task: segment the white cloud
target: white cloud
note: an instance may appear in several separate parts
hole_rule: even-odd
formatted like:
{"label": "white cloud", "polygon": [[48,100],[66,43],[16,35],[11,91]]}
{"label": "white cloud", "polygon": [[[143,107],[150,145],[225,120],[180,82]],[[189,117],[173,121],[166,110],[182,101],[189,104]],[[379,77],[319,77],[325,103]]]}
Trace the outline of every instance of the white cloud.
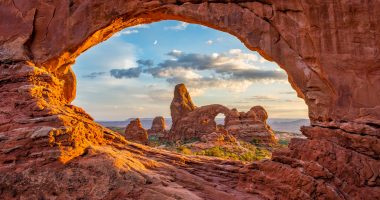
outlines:
{"label": "white cloud", "polygon": [[197,79],[202,78],[202,76],[191,69],[179,68],[166,68],[168,69],[164,69],[158,72],[157,76],[161,77],[162,78],[167,78],[176,77],[182,79],[190,80],[193,79]]}
{"label": "white cloud", "polygon": [[238,55],[242,53],[242,50],[240,49],[230,49],[229,52],[229,54],[236,55]]}
{"label": "white cloud", "polygon": [[170,58],[159,63],[154,67],[153,61],[149,60],[139,60],[140,63],[150,63],[149,67],[141,66],[131,69],[113,69],[112,71],[118,70],[117,76],[113,75],[116,78],[136,78],[143,74],[150,75],[157,78],[166,80],[169,84],[174,85],[180,83],[185,83],[190,88],[197,89],[197,93],[201,94],[205,89],[212,88],[220,88],[227,89],[234,92],[243,92],[250,86],[255,83],[267,84],[282,81],[286,82],[286,74],[280,70],[262,70],[259,66],[258,56],[253,53],[246,53],[239,49],[231,49],[227,52],[208,54],[202,54],[186,53],[175,49],[167,54]]}
{"label": "white cloud", "polygon": [[120,37],[122,35],[126,35],[135,34],[139,33],[139,31],[135,29],[125,29],[123,30],[118,32],[113,35],[112,37]]}
{"label": "white cloud", "polygon": [[181,55],[182,53],[182,51],[181,50],[173,49],[169,54],[175,57],[177,57]]}
{"label": "white cloud", "polygon": [[140,25],[136,25],[128,28],[135,28],[136,29],[140,28],[141,29],[146,29],[151,27],[147,24],[138,24]]}
{"label": "white cloud", "polygon": [[212,40],[208,40],[207,42],[206,40],[206,44],[211,45],[214,43]]}
{"label": "white cloud", "polygon": [[213,54],[213,57],[215,57],[215,65],[216,67],[220,66],[224,66],[228,65],[229,66],[233,66],[234,69],[258,69],[260,68],[256,66],[257,64],[258,59],[257,55],[256,55],[252,53],[245,53],[240,49],[230,49],[227,53],[217,54]]}
{"label": "white cloud", "polygon": [[188,79],[184,81],[183,81],[189,89],[189,90],[194,92],[195,93],[191,95],[198,96],[203,94],[209,89],[225,89],[231,92],[236,93],[241,93],[247,90],[253,83],[253,81],[247,80],[232,80],[214,79],[210,80],[198,79]]}
{"label": "white cloud", "polygon": [[120,37],[122,35],[126,35],[135,34],[139,33],[139,30],[136,29],[145,29],[150,28],[150,26],[146,24],[140,24],[138,25],[129,27],[118,32],[113,35],[112,37]]}
{"label": "white cloud", "polygon": [[185,22],[179,22],[177,25],[173,26],[164,27],[165,30],[174,30],[178,31],[185,30],[187,28],[189,24]]}
{"label": "white cloud", "polygon": [[127,30],[121,31],[121,34],[129,35],[130,34],[138,33],[139,31],[135,29],[129,30],[128,28]]}
{"label": "white cloud", "polygon": [[262,63],[268,62],[265,58],[261,57],[260,56],[259,62]]}
{"label": "white cloud", "polygon": [[159,44],[158,43],[158,41],[156,40],[152,43],[155,45]]}

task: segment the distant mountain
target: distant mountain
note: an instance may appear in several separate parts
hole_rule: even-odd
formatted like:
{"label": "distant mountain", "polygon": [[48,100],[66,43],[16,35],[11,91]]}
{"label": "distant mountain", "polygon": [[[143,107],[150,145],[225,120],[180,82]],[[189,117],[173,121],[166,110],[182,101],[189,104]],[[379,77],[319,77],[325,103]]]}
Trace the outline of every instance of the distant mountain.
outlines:
{"label": "distant mountain", "polygon": [[[107,127],[125,127],[129,124],[131,120],[136,119],[134,118],[130,118],[130,119],[123,121],[96,121],[100,124]],[[150,129],[152,124],[153,118],[140,118],[140,121],[142,125],[145,129]],[[172,123],[170,118],[165,118],[166,124],[169,130],[169,127],[170,129]]]}
{"label": "distant mountain", "polygon": [[310,125],[310,123],[309,119],[268,119],[268,124],[270,125],[273,130],[287,132],[297,133],[301,134],[300,127]]}
{"label": "distant mountain", "polygon": [[[270,126],[271,126],[273,130],[286,132],[299,133],[300,135],[300,127],[302,126],[309,125],[310,123],[309,119],[284,119],[272,118],[267,121]],[[133,118],[123,121],[96,121],[99,123],[104,126],[109,127],[126,127]],[[148,129],[151,128],[151,123],[152,125],[153,118],[140,118],[140,120],[144,128]],[[172,123],[170,118],[165,118],[165,119],[168,129],[170,128]],[[216,121],[219,125],[224,123],[224,119],[220,118],[217,118]]]}

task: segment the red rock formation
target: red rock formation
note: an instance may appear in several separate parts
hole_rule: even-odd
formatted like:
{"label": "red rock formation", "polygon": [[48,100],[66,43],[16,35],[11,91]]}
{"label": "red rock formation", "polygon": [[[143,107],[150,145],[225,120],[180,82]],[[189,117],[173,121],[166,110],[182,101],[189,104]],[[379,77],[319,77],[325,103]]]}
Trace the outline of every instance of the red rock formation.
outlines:
{"label": "red rock formation", "polygon": [[266,121],[268,117],[266,112],[264,108],[260,106],[255,106],[250,109],[247,113],[242,112],[238,112],[236,109],[232,109],[226,117],[225,122],[225,127],[228,132],[237,138],[249,142],[253,141],[262,144],[272,144],[277,142],[274,136],[274,133],[271,128],[267,125]]}
{"label": "red rock formation", "polygon": [[125,137],[128,141],[129,140],[143,144],[147,144],[148,140],[148,135],[147,131],[143,128],[139,118],[137,118],[135,119],[130,121],[125,130]]}
{"label": "red rock formation", "polygon": [[166,124],[165,120],[162,116],[158,116],[153,119],[151,128],[148,130],[148,134],[150,135],[154,135],[163,136],[165,135],[167,131],[166,130]]}
{"label": "red rock formation", "polygon": [[175,86],[174,92],[174,96],[170,106],[172,121],[173,124],[176,124],[176,122],[188,113],[194,110],[196,108],[195,107],[190,96],[188,91],[184,84],[179,84]]}
{"label": "red rock formation", "polygon": [[216,130],[216,125],[215,118],[219,113],[223,113],[227,114],[230,110],[222,105],[214,104],[213,105],[201,106],[190,112],[183,114],[181,118],[177,118],[175,125],[173,122],[170,132],[170,136],[172,140],[181,140],[193,138],[197,137],[198,138],[205,134],[211,133]]}
{"label": "red rock formation", "polygon": [[[262,144],[267,144],[276,143],[273,131],[271,129],[266,123],[267,117],[266,111],[260,106],[252,107],[249,112],[245,113],[243,112],[239,112],[235,109],[230,110],[224,106],[216,104],[199,107],[195,107],[193,103],[190,104],[195,108],[191,110],[187,109],[182,109],[184,104],[186,106],[189,98],[191,102],[191,98],[184,84],[180,84],[175,87],[174,92],[176,94],[185,94],[183,95],[175,95],[173,102],[177,102],[171,104],[171,110],[173,110],[172,116],[175,116],[175,122],[172,126],[170,132],[170,138],[173,140],[181,140],[195,138],[200,138],[205,135],[217,132],[217,126],[215,121],[215,117],[222,112],[226,116],[225,121],[225,129],[231,134],[237,138],[249,142],[256,141]],[[186,98],[178,98],[178,96],[186,96]]]}
{"label": "red rock formation", "polygon": [[[278,0],[248,1],[118,1],[114,0],[104,1],[91,0],[75,1],[15,1],[5,0],[0,2],[0,189],[0,196],[4,199],[68,199],[72,198],[107,199],[153,199],[178,198],[195,199],[379,199],[380,187],[379,169],[380,103],[378,95],[380,91],[380,40],[378,36],[380,29],[380,1],[282,1]],[[302,129],[308,139],[293,139],[287,149],[274,153],[272,159],[245,165],[239,162],[176,155],[127,142],[124,138],[95,123],[82,109],[69,105],[75,96],[75,77],[70,67],[80,53],[105,40],[118,31],[129,26],[157,21],[166,19],[172,19],[201,24],[235,35],[250,49],[277,63],[287,72],[289,81],[299,96],[308,104],[311,126]]]}
{"label": "red rock formation", "polygon": [[229,133],[223,126],[218,125],[216,131],[208,134],[202,135],[200,138],[201,141],[205,143],[212,143],[215,145],[213,146],[222,145],[225,143],[235,143],[237,142],[236,138]]}

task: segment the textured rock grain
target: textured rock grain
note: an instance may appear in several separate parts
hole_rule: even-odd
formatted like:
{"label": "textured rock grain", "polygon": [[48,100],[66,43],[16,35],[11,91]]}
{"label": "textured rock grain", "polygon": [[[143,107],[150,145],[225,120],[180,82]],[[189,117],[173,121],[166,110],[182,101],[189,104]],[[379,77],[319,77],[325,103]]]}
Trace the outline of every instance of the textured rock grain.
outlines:
{"label": "textured rock grain", "polygon": [[147,130],[149,131],[148,132],[149,136],[152,135],[158,136],[160,138],[168,137],[167,136],[168,131],[166,129],[166,123],[164,117],[160,116],[158,116],[153,119],[151,128]]}
{"label": "textured rock grain", "polygon": [[125,130],[125,138],[128,140],[136,142],[143,144],[147,144],[148,140],[148,131],[143,128],[139,118],[137,118],[135,119],[130,121]]}
{"label": "textured rock grain", "polygon": [[[116,1],[85,0],[81,1],[0,0],[0,196],[5,199],[77,199],[81,198],[100,199],[153,199],[157,198],[210,199],[379,199],[380,187],[378,148],[378,139],[380,135],[380,55],[380,1],[285,1],[279,0],[247,1]],[[75,96],[75,77],[70,67],[80,53],[105,40],[121,29],[138,24],[153,22],[167,19],[172,19],[201,24],[229,33],[239,38],[249,49],[257,51],[267,59],[275,62],[288,73],[288,81],[308,106],[311,126],[302,129],[308,139],[292,139],[289,148],[274,153],[272,159],[249,164],[192,156],[184,156],[157,150],[128,142],[121,136],[95,123],[92,118],[81,109],[70,104]],[[53,128],[48,134],[40,132],[45,126]]]}
{"label": "textured rock grain", "polygon": [[[178,84],[174,90],[174,97],[171,106],[172,115],[175,119],[170,131],[169,138],[172,140],[182,140],[196,138],[200,138],[211,133],[218,132],[218,128],[215,119],[218,114],[225,114],[225,122],[223,126],[226,131],[230,134],[238,139],[249,142],[256,141],[262,144],[271,144],[276,143],[273,131],[271,129],[266,123],[268,117],[264,108],[260,106],[252,107],[247,113],[243,112],[239,112],[235,109],[231,110],[225,106],[216,104],[197,107],[192,103],[190,95],[184,84]],[[191,102],[191,108],[193,109],[184,109],[189,107],[187,102]]]}

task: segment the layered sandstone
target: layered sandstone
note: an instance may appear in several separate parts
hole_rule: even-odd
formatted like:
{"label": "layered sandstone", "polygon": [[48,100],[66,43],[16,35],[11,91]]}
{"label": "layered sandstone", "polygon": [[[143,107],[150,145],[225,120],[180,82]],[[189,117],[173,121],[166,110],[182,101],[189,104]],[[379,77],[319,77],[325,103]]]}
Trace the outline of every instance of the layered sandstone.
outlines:
{"label": "layered sandstone", "polygon": [[247,112],[239,112],[235,109],[232,109],[226,117],[225,120],[225,127],[228,132],[238,138],[245,141],[258,143],[261,144],[271,144],[276,143],[276,139],[275,139],[273,130],[269,126],[266,121],[268,117],[266,112],[264,108],[260,106],[254,106]]}
{"label": "layered sandstone", "polygon": [[[174,98],[171,105],[171,110],[175,112],[170,114],[176,119],[172,126],[170,132],[170,138],[173,140],[182,140],[196,138],[207,137],[208,134],[215,134],[218,132],[218,128],[214,118],[221,113],[225,115],[225,120],[224,129],[235,138],[249,142],[254,141],[261,144],[272,144],[276,142],[273,132],[266,122],[268,117],[264,108],[260,106],[252,107],[247,113],[243,112],[239,112],[235,109],[231,110],[224,106],[216,104],[197,107],[191,102],[191,97],[184,84],[178,84],[174,90]],[[183,105],[187,105],[189,98],[193,109],[191,110],[187,109],[183,109]],[[177,98],[182,96],[186,96],[186,98]]]}
{"label": "layered sandstone", "polygon": [[[251,1],[99,1],[95,0],[71,1],[12,1],[0,1],[0,191],[0,196],[5,199],[76,199],[80,198],[99,199],[168,199],[172,198],[195,199],[379,199],[380,187],[379,169],[380,103],[378,95],[380,91],[380,40],[378,34],[380,30],[380,1],[283,1],[277,0]],[[308,139],[293,139],[288,148],[274,153],[272,159],[245,165],[241,163],[200,157],[182,156],[145,147],[127,141],[121,136],[95,123],[92,118],[81,109],[69,104],[75,97],[75,76],[71,68],[77,56],[87,49],[105,40],[118,31],[129,26],[157,21],[166,19],[172,19],[201,24],[230,33],[240,39],[249,49],[257,51],[266,58],[277,63],[287,72],[289,81],[299,97],[304,99],[308,107],[311,126],[302,128]]]}
{"label": "layered sandstone", "polygon": [[143,144],[147,144],[148,140],[148,135],[147,130],[145,130],[142,126],[141,122],[140,122],[139,118],[137,118],[135,119],[130,121],[125,130],[125,137],[128,141],[129,140]]}

